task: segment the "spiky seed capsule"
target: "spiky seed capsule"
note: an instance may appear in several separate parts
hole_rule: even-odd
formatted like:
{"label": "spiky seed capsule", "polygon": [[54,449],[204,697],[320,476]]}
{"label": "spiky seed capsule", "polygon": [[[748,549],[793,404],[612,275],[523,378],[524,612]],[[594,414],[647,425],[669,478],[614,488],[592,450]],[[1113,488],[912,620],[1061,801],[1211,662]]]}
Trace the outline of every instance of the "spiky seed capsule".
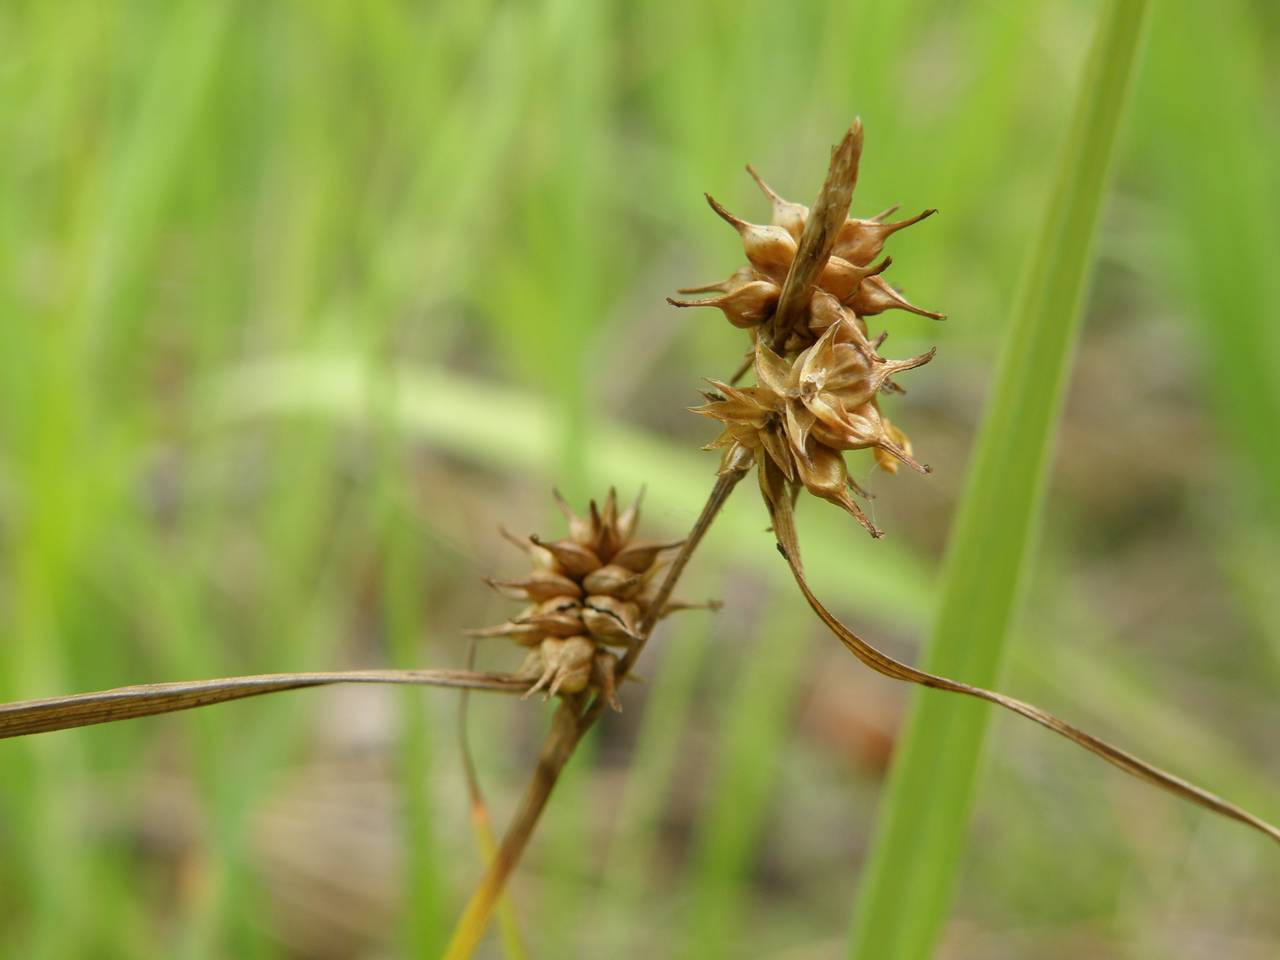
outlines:
{"label": "spiky seed capsule", "polygon": [[737,218],[707,193],[706,198],[713,210],[737,230],[742,238],[746,256],[754,269],[779,283],[784,279],[797,251],[796,241],[784,228],[776,225],[757,225]]}
{"label": "spiky seed capsule", "polygon": [[901,309],[922,316],[937,320],[945,319],[945,315],[920,308],[911,303],[878,275],[871,275],[863,282],[849,300],[849,304],[858,315],[862,317],[876,315],[890,309]]}
{"label": "spiky seed capsule", "polygon": [[892,234],[921,221],[937,213],[937,209],[928,209],[914,217],[887,224],[874,219],[867,220],[848,218],[837,237],[832,253],[855,264],[868,265],[881,251],[885,242]]}
{"label": "spiky seed capsule", "polygon": [[894,308],[940,320],[944,315],[916,307],[882,278],[892,258],[872,264],[892,235],[935,214],[933,208],[901,221],[883,222],[897,206],[869,219],[847,217],[799,317],[789,316],[786,329],[775,329],[778,299],[808,221],[809,208],[779,196],[750,165],[746,168],[772,206],[772,225],[752,224],[734,215],[708,195],[711,208],[739,231],[749,264],[721,283],[680,291],[684,293],[717,292],[720,296],[696,302],[670,300],[675,306],[718,306],[733,325],[750,331],[754,344],[755,387],[738,388],[712,380],[718,392],[706,395],[708,402],[692,410],[722,422],[722,434],[708,447],[724,450],[722,470],[750,455],[758,463],[765,497],[778,496],[786,484],[797,484],[847,510],[874,536],[880,536],[850,494],[866,495],[848,476],[842,451],[871,448],[878,466],[893,474],[901,462],[925,474],[930,469],[916,461],[907,435],[880,413],[879,393],[902,391],[891,377],[929,362],[934,351],[904,360],[888,360],[878,352],[886,334],[870,338],[865,318]]}
{"label": "spiky seed capsule", "polygon": [[892,262],[891,258],[887,257],[875,266],[859,266],[833,254],[821,272],[819,283],[820,289],[829,293],[842,303],[846,303],[857,296],[864,280],[876,276],[888,268]]}
{"label": "spiky seed capsule", "polygon": [[[540,690],[546,696],[574,694],[596,688],[616,709],[615,670],[619,658],[605,646],[628,646],[640,638],[639,627],[655,601],[656,577],[675,544],[636,540],[634,536],[640,513],[640,499],[619,514],[615,490],[610,490],[602,509],[592,500],[587,517],[578,516],[557,493],[556,500],[568,522],[569,538],[553,541],[504,535],[529,556],[535,569],[527,579],[486,581],[505,596],[528,604],[518,615],[495,627],[470,632],[477,636],[507,637],[530,649],[516,676],[534,682],[526,696]],[[672,611],[669,603],[657,619]]]}
{"label": "spiky seed capsule", "polygon": [[629,570],[617,564],[610,563],[595,570],[585,576],[582,585],[586,592],[593,595],[610,595],[627,598],[642,586],[644,581],[643,575]]}
{"label": "spiky seed capsule", "polygon": [[736,461],[743,449],[788,482],[798,482],[812,493],[846,509],[874,536],[880,535],[850,495],[842,451],[872,448],[881,457],[902,462],[923,473],[929,469],[914,460],[904,434],[881,417],[875,398],[891,375],[926,364],[933,358],[933,351],[902,361],[872,360],[857,343],[864,338],[854,319],[843,317],[829,325],[820,340],[789,361],[761,342],[757,343],[753,367],[758,385],[741,389],[713,381],[723,399],[711,400],[693,411],[720,421],[725,428],[712,447],[725,449],[725,464]]}
{"label": "spiky seed capsule", "polygon": [[668,298],[668,304],[679,307],[713,306],[719,308],[733,326],[743,329],[751,329],[758,326],[775,313],[781,290],[779,286],[767,280],[755,280],[736,286],[721,296],[698,301],[684,301]]}
{"label": "spiky seed capsule", "polygon": [[[721,307],[732,324],[754,331],[767,327],[776,309],[776,299],[771,305],[760,296],[750,310],[737,308],[733,296],[749,283],[763,280],[779,289],[794,258],[809,214],[808,208],[780,197],[749,165],[748,171],[773,206],[772,225],[753,224],[739,218],[708,195],[707,200],[718,215],[735,227],[742,237],[750,267],[739,270],[724,282],[680,290],[685,294],[719,292],[726,296],[698,302],[669,301],[678,306],[708,305]],[[892,213],[895,206],[870,219],[847,218],[838,235],[831,256],[822,271],[814,292],[827,291],[861,317],[896,308],[943,320],[943,315],[916,308],[884,282],[872,280],[891,265],[890,257],[871,267],[889,236],[938,212],[930,208],[917,216],[885,224],[880,218]],[[812,303],[808,314],[791,330],[782,332],[775,343],[794,353],[809,346],[816,337],[810,329]]]}

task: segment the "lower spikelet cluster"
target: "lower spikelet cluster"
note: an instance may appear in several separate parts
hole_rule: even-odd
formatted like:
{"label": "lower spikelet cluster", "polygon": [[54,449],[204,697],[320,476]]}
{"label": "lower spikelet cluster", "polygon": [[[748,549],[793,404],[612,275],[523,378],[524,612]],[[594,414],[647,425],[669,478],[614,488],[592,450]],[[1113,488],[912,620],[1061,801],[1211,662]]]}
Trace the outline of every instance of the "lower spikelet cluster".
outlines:
{"label": "lower spikelet cluster", "polygon": [[591,500],[587,517],[578,517],[557,492],[555,500],[568,521],[569,537],[548,542],[535,535],[520,539],[503,531],[508,539],[527,554],[534,568],[524,580],[487,580],[496,591],[528,604],[520,613],[496,627],[470,631],[476,637],[507,637],[529,650],[516,676],[534,682],[526,696],[541,690],[548,696],[579,693],[589,688],[597,690],[616,708],[615,681],[619,658],[613,649],[625,649],[642,640],[642,624],[655,622],[687,604],[668,603],[654,615],[652,609],[659,584],[657,575],[680,542],[661,543],[633,538],[640,513],[640,499],[619,514],[615,490],[610,490],[602,509]]}
{"label": "lower spikelet cluster", "polygon": [[[867,496],[848,476],[843,451],[871,449],[879,466],[893,474],[901,462],[925,474],[930,469],[914,460],[908,436],[881,413],[879,394],[904,391],[892,379],[895,375],[930,362],[934,351],[904,360],[888,360],[878,352],[887,335],[870,338],[866,318],[896,308],[939,320],[943,315],[915,307],[881,277],[891,258],[872,264],[891,235],[936,213],[930,209],[906,220],[884,222],[896,207],[869,219],[846,217],[828,244],[829,254],[813,267],[814,282],[799,294],[799,307],[784,318],[779,310],[811,216],[808,207],[782,199],[751,167],[747,168],[773,207],[772,223],[762,226],[739,219],[709,196],[711,207],[740,233],[748,263],[724,282],[680,291],[720,295],[697,301],[668,300],[676,306],[717,306],[734,326],[748,330],[755,346],[751,364],[757,385],[744,388],[713,380],[714,392],[705,392],[707,403],[692,410],[724,423],[724,431],[709,447],[724,449],[724,468],[754,456],[767,499],[788,485],[800,486],[848,511],[875,537],[882,536],[851,495]],[[855,180],[862,130],[856,126],[840,149],[850,150],[849,179]]]}

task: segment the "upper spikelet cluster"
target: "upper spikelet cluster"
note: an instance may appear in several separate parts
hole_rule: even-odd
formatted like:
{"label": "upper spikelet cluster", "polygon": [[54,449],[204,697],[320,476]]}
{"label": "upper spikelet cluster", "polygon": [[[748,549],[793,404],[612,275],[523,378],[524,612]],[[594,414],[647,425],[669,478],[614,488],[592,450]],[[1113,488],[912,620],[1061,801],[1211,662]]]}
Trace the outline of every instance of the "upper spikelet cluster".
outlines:
{"label": "upper spikelet cluster", "polygon": [[[748,330],[755,345],[751,364],[757,385],[744,388],[714,380],[706,403],[693,411],[723,422],[725,431],[709,446],[724,449],[724,465],[740,463],[745,454],[756,458],[766,498],[797,484],[849,511],[873,536],[881,536],[850,494],[863,492],[849,479],[842,451],[871,448],[879,465],[892,474],[902,462],[921,472],[930,472],[913,458],[909,438],[880,412],[879,393],[904,391],[891,378],[896,374],[928,363],[935,351],[904,360],[888,360],[878,352],[887,335],[869,336],[866,318],[896,308],[939,320],[943,315],[915,307],[881,277],[892,258],[873,264],[891,235],[936,213],[932,208],[908,219],[885,223],[895,207],[867,220],[847,216],[847,199],[856,175],[862,132],[857,124],[838,150],[849,151],[843,221],[803,273],[806,279],[795,276],[810,217],[809,208],[782,198],[748,165],[748,171],[772,204],[772,223],[752,224],[733,215],[708,195],[708,203],[741,236],[748,264],[720,283],[685,289],[681,293],[718,293],[715,297],[694,301],[669,300],[674,306],[717,306],[734,326]],[[780,306],[788,297],[799,307],[784,313]]]}
{"label": "upper spikelet cluster", "polygon": [[587,517],[578,516],[557,492],[554,498],[568,521],[569,537],[549,542],[534,535],[524,538],[503,534],[528,555],[533,569],[526,579],[486,581],[504,595],[527,603],[521,612],[499,626],[471,631],[477,637],[507,637],[530,650],[516,676],[535,682],[526,695],[543,689],[547,696],[578,693],[588,688],[599,690],[616,708],[615,681],[618,656],[608,648],[624,648],[641,641],[643,624],[650,625],[685,604],[666,603],[656,614],[652,611],[659,578],[655,575],[664,567],[670,551],[681,543],[661,543],[633,538],[640,514],[640,498],[619,514],[615,490],[611,489],[601,508],[591,500]]}

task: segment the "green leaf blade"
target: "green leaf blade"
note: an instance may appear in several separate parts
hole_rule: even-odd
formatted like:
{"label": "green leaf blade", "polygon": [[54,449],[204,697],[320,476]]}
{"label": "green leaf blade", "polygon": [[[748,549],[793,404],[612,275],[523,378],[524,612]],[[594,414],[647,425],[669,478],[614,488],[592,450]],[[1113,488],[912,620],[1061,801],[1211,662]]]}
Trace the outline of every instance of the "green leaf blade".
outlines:
{"label": "green leaf blade", "polygon": [[[1110,164],[1147,16],[1145,0],[1119,0],[1104,10],[1077,101],[1074,121],[1061,149],[1056,185],[1017,297],[951,539],[937,617],[924,660],[926,670],[980,685],[997,684],[1041,514],[1056,425],[1080,325],[1080,308]],[[928,957],[946,919],[954,875],[960,858],[990,712],[983,705],[917,691],[896,755],[857,905],[851,954],[859,960]]]}

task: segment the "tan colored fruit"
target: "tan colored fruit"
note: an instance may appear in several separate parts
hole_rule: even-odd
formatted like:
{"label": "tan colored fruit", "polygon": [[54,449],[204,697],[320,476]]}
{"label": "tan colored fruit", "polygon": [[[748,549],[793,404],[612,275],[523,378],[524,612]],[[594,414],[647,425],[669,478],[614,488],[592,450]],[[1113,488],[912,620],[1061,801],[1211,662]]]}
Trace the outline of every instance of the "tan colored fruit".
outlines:
{"label": "tan colored fruit", "polygon": [[[487,580],[502,596],[527,602],[527,606],[514,617],[494,627],[470,631],[473,636],[509,638],[530,649],[516,675],[533,683],[526,696],[540,690],[545,696],[570,695],[595,688],[616,708],[615,675],[618,658],[605,647],[627,647],[641,640],[640,625],[653,604],[657,587],[655,574],[663,568],[674,544],[635,539],[641,499],[619,513],[615,491],[610,490],[602,509],[592,500],[586,517],[577,515],[556,492],[555,498],[568,523],[569,537],[549,542],[535,535],[524,538],[503,535],[528,555],[535,570],[525,579]],[[692,604],[667,603],[656,619]]]}
{"label": "tan colored fruit", "polygon": [[[747,170],[771,205],[771,224],[745,222],[707,195],[711,207],[740,233],[748,263],[725,281],[679,292],[719,294],[700,301],[669,301],[677,306],[715,306],[736,326],[749,331],[754,347],[752,362],[738,373],[754,372],[754,387],[714,381],[706,403],[692,410],[721,422],[722,432],[708,447],[723,450],[722,472],[753,458],[759,469],[762,490],[770,501],[799,487],[844,508],[874,535],[880,535],[853,498],[867,495],[848,478],[844,451],[869,449],[885,472],[896,473],[900,463],[926,474],[930,469],[917,461],[906,433],[881,413],[880,394],[904,392],[893,377],[929,363],[935,351],[898,361],[880,355],[885,333],[871,336],[866,319],[895,308],[939,320],[945,315],[915,306],[881,276],[893,261],[888,256],[873,265],[891,236],[937,213],[932,208],[900,221],[884,222],[896,205],[871,218],[845,217],[849,193],[856,181],[862,140],[851,131],[840,182],[845,192],[838,208],[820,198],[812,225],[810,208],[783,198],[749,164]],[[794,264],[797,276],[787,280]]]}

